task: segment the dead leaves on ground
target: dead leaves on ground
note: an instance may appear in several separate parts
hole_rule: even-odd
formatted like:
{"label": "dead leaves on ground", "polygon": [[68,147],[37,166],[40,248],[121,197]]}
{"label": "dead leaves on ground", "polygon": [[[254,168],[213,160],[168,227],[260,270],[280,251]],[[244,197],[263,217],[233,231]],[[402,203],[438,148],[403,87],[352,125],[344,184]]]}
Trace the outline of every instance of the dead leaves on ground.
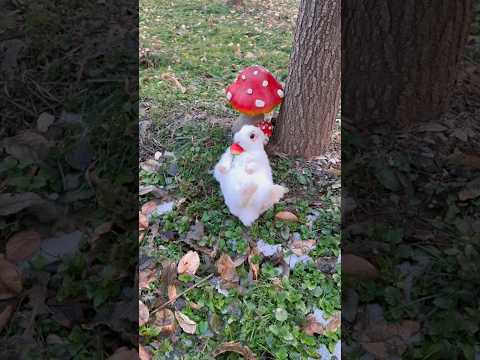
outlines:
{"label": "dead leaves on ground", "polygon": [[187,316],[179,311],[175,311],[175,317],[177,320],[179,325],[185,333],[190,334],[195,334],[196,332],[197,326],[196,322],[192,320]]}
{"label": "dead leaves on ground", "polygon": [[185,87],[184,87],[173,73],[164,73],[161,75],[161,79],[170,83],[179,89],[181,93],[185,93],[187,91]]}
{"label": "dead leaves on ground", "polygon": [[139,301],[139,325],[141,326],[145,324],[149,321],[149,310],[147,306],[141,301]]}
{"label": "dead leaves on ground", "polygon": [[306,255],[315,247],[316,243],[316,241],[312,239],[308,239],[310,240],[296,240],[290,243],[289,247],[293,254],[297,255],[298,256],[302,256]]}
{"label": "dead leaves on ground", "polygon": [[341,323],[341,313],[337,312],[329,319],[325,319],[322,312],[311,314],[307,316],[305,325],[303,326],[303,330],[306,334],[311,335],[317,334],[322,335],[328,332],[334,332],[340,327]]}
{"label": "dead leaves on ground", "polygon": [[5,328],[9,321],[13,313],[14,308],[13,305],[7,305],[0,314],[0,333]]}
{"label": "dead leaves on ground", "polygon": [[6,247],[6,258],[11,261],[16,262],[22,261],[28,259],[32,256],[39,250],[41,243],[41,237],[39,233],[35,231],[30,230],[26,231],[21,231],[11,236],[7,242]]}
{"label": "dead leaves on ground", "polygon": [[157,327],[161,335],[165,336],[169,336],[173,334],[176,330],[176,326],[175,315],[171,310],[167,309],[162,309],[154,314],[153,325]]}
{"label": "dead leaves on ground", "polygon": [[0,300],[8,299],[17,296],[22,290],[22,282],[21,275],[19,271],[16,266],[7,260],[2,257],[0,260]]}
{"label": "dead leaves on ground", "polygon": [[229,352],[233,352],[237,353],[241,355],[247,360],[256,360],[257,358],[254,352],[246,346],[242,345],[241,343],[232,341],[233,342],[228,342],[221,344],[218,348],[213,351],[212,356],[215,358],[224,353]]}
{"label": "dead leaves on ground", "polygon": [[360,342],[363,348],[380,360],[399,357],[404,353],[412,339],[420,330],[420,324],[416,321],[408,320],[404,320],[398,323],[391,324],[383,322],[372,324],[361,333],[360,338]]}
{"label": "dead leaves on ground", "polygon": [[216,264],[217,266],[217,271],[220,276],[224,281],[229,282],[234,282],[238,281],[238,276],[235,269],[235,265],[233,261],[230,256],[224,253],[220,256],[220,257]]}
{"label": "dead leaves on ground", "polygon": [[178,264],[177,270],[179,275],[184,274],[192,275],[193,276],[196,272],[200,264],[200,259],[198,253],[194,251],[188,251],[180,260]]}
{"label": "dead leaves on ground", "polygon": [[278,212],[275,216],[276,219],[281,220],[287,222],[298,222],[299,220],[297,216],[291,212],[287,211],[280,211],[282,212]]}
{"label": "dead leaves on ground", "polygon": [[140,290],[144,289],[149,287],[150,283],[151,283],[156,280],[156,273],[153,269],[148,269],[143,271],[139,272],[139,286]]}
{"label": "dead leaves on ground", "polygon": [[358,256],[351,254],[346,254],[342,256],[342,270],[343,274],[353,277],[361,279],[374,279],[378,277],[379,273],[375,266],[368,261]]}

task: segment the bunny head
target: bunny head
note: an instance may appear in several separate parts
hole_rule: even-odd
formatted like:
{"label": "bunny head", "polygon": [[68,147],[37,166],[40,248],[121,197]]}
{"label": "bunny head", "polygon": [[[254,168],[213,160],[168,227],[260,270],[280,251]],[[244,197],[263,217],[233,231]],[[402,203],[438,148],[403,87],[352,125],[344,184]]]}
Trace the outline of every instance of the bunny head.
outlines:
{"label": "bunny head", "polygon": [[266,139],[265,135],[261,129],[255,126],[251,125],[245,125],[235,134],[234,138],[234,142],[241,146],[245,151],[263,151],[264,143]]}

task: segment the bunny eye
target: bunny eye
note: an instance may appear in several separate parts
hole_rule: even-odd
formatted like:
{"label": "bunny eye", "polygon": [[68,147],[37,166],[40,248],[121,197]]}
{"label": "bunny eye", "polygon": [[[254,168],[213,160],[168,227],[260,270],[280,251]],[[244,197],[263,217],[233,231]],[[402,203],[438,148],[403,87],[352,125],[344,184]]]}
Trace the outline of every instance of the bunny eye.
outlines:
{"label": "bunny eye", "polygon": [[253,133],[250,134],[250,139],[254,140],[253,139],[255,138],[255,134]]}

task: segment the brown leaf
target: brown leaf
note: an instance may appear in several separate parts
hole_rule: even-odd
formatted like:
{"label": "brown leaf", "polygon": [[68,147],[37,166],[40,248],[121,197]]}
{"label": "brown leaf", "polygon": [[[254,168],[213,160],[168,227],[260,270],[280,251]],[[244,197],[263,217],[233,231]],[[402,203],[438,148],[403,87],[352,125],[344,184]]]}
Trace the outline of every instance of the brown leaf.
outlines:
{"label": "brown leaf", "polygon": [[126,347],[121,347],[116,350],[114,354],[107,358],[107,360],[135,360],[139,359],[137,351],[133,349],[129,349]]}
{"label": "brown leaf", "polygon": [[185,333],[191,334],[195,334],[197,325],[195,321],[192,320],[185,315],[178,311],[175,311],[175,317],[177,320],[180,326]]}
{"label": "brown leaf", "polygon": [[216,349],[213,351],[212,356],[215,357],[227,352],[233,352],[237,353],[241,355],[247,360],[256,360],[257,358],[255,354],[252,350],[238,342],[230,341],[232,342],[227,342],[222,344]]}
{"label": "brown leaf", "polygon": [[160,171],[161,167],[161,163],[153,159],[149,159],[145,161],[140,163],[140,168],[148,173],[156,173]]}
{"label": "brown leaf", "polygon": [[476,198],[480,196],[480,178],[478,178],[473,180],[466,184],[464,189],[459,192],[458,195],[460,201],[465,201],[470,200]]}
{"label": "brown leaf", "polygon": [[302,256],[306,255],[315,247],[316,243],[316,241],[312,239],[308,239],[310,240],[301,241],[303,240],[298,240],[294,241],[289,244],[289,247],[292,252],[293,253],[298,256]]}
{"label": "brown leaf", "polygon": [[275,215],[275,219],[276,218],[283,221],[290,222],[298,222],[298,217],[294,214],[288,211],[281,211]]}
{"label": "brown leaf", "polygon": [[195,275],[196,272],[200,264],[200,259],[198,253],[194,251],[188,251],[180,260],[178,264],[177,270],[179,275],[183,274],[194,275]]}
{"label": "brown leaf", "polygon": [[313,314],[308,315],[306,319],[306,323],[303,327],[303,330],[306,334],[311,335],[318,334],[322,335],[328,332],[334,332],[340,327],[341,323],[341,312],[336,312],[326,323],[320,320]]}
{"label": "brown leaf", "polygon": [[149,223],[148,219],[145,215],[140,212],[139,213],[139,229],[140,231],[148,229]]}
{"label": "brown leaf", "polygon": [[151,360],[151,356],[147,349],[143,346],[140,343],[139,345],[139,356],[140,360]]}
{"label": "brown leaf", "polygon": [[175,299],[177,295],[177,292],[175,284],[169,284],[167,287],[168,299],[171,300]]}
{"label": "brown leaf", "polygon": [[13,235],[8,241],[6,245],[6,255],[7,259],[11,261],[16,262],[22,261],[28,259],[32,256],[39,250],[41,243],[41,237],[39,233],[35,231],[29,230],[27,231],[21,231]]}
{"label": "brown leaf", "polygon": [[169,82],[175,86],[183,93],[187,92],[186,91],[186,88],[181,84],[174,74],[170,73],[164,73],[161,75],[161,79]]}
{"label": "brown leaf", "polygon": [[139,285],[140,289],[148,288],[149,284],[153,282],[156,278],[156,274],[154,270],[149,269],[139,272]]}
{"label": "brown leaf", "polygon": [[92,243],[99,239],[101,236],[110,232],[112,228],[114,223],[111,221],[103,223],[95,228],[94,232],[90,241]]}
{"label": "brown leaf", "polygon": [[0,145],[0,146],[4,148],[6,152],[15,158],[21,161],[32,161],[38,163],[47,157],[50,146],[50,144],[45,137],[33,131],[27,130],[12,137],[4,138]]}
{"label": "brown leaf", "polygon": [[161,204],[163,202],[159,199],[156,199],[149,201],[142,205],[141,212],[143,214],[147,217],[148,217],[156,210],[157,206]]}
{"label": "brown leaf", "polygon": [[8,305],[8,306],[4,308],[2,312],[0,314],[0,333],[3,330],[10,320],[11,317],[13,313],[14,308],[13,305]]}
{"label": "brown leaf", "polygon": [[377,269],[368,261],[358,256],[351,254],[347,254],[342,256],[342,261],[341,259],[342,267],[342,272],[343,274],[362,279],[374,279],[378,277],[379,273]]}
{"label": "brown leaf", "polygon": [[251,249],[251,250],[248,256],[248,261],[252,275],[252,280],[257,281],[260,270],[260,264],[253,261],[254,257],[258,257],[259,256],[259,252],[257,247],[256,246]]}
{"label": "brown leaf", "polygon": [[22,284],[21,275],[16,266],[8,261],[0,257],[0,300],[11,298],[17,296],[22,290]]}
{"label": "brown leaf", "polygon": [[155,313],[153,324],[159,329],[161,335],[165,336],[169,336],[175,332],[176,326],[175,317],[172,311],[168,309],[162,309]]}
{"label": "brown leaf", "polygon": [[404,320],[398,323],[387,323],[383,322],[370,324],[368,327],[363,330],[360,338],[360,342],[363,348],[374,355],[379,359],[389,359],[393,357],[401,357],[402,353],[406,350],[409,343],[410,338],[419,332],[420,328],[420,324],[416,321],[408,320]]}
{"label": "brown leaf", "polygon": [[149,310],[147,306],[141,301],[139,301],[139,325],[141,326],[145,324],[149,321]]}
{"label": "brown leaf", "polygon": [[221,278],[226,281],[233,282],[239,279],[236,273],[235,266],[234,262],[232,260],[229,255],[223,253],[220,257],[216,264],[217,266],[217,270]]}
{"label": "brown leaf", "polygon": [[26,192],[24,193],[6,193],[0,194],[0,216],[6,216],[17,213],[38,203],[42,201],[41,197],[34,193],[30,192]]}

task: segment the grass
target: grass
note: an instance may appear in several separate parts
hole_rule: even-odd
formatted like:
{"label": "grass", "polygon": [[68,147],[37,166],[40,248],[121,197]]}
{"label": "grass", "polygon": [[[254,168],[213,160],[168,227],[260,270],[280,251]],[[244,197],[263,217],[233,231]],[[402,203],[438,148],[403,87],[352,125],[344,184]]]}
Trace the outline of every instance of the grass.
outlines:
{"label": "grass", "polygon": [[[256,8],[249,12],[234,11],[221,1],[146,1],[140,2],[141,47],[149,49],[141,73],[141,97],[152,104],[149,115],[154,124],[154,142],[162,145],[157,149],[174,155],[161,157],[161,170],[154,174],[140,170],[141,185],[153,185],[166,189],[172,198],[185,200],[176,209],[156,220],[160,226],[158,234],[152,237],[148,232],[141,245],[143,251],[150,255],[162,273],[165,260],[177,261],[191,248],[181,241],[197,221],[204,223],[204,232],[197,244],[209,248],[218,247],[220,253],[227,253],[234,259],[247,254],[251,245],[260,239],[271,244],[285,244],[294,236],[303,240],[314,239],[318,242],[309,255],[314,261],[327,256],[338,256],[340,252],[340,227],[339,192],[328,187],[318,188],[314,172],[304,163],[296,160],[275,157],[271,158],[275,181],[286,185],[292,190],[287,199],[264,214],[249,230],[228,212],[218,186],[210,172],[229,143],[228,128],[208,120],[212,117],[222,117],[226,124],[235,114],[226,107],[223,90],[243,67],[256,63],[264,65],[282,81],[286,79],[289,54],[292,42],[291,17],[297,6],[297,1],[284,1],[275,9]],[[254,284],[247,280],[249,266],[247,260],[237,268],[241,287],[222,295],[211,282],[189,292],[174,306],[180,306],[182,312],[197,323],[197,331],[193,336],[180,331],[170,337],[162,336],[152,322],[140,327],[141,343],[148,346],[155,359],[209,359],[212,351],[225,341],[239,341],[253,350],[260,359],[295,359],[318,358],[317,350],[323,343],[332,351],[340,336],[339,331],[316,336],[307,335],[301,329],[308,314],[318,308],[330,315],[339,310],[341,280],[339,266],[333,274],[322,273],[314,264],[299,264],[285,278],[277,263],[259,256],[253,260],[260,264],[260,277]],[[215,271],[213,260],[202,256],[200,268],[194,278],[182,278],[177,281],[177,293]],[[158,295],[162,296],[162,281],[156,281],[140,294],[142,299],[152,310]],[[299,217],[298,223],[285,223],[275,220],[275,214],[282,210],[292,211]],[[165,72],[173,73],[186,89],[185,93],[161,78]],[[277,13],[273,22],[265,20],[270,15],[261,11]],[[148,195],[139,198],[142,204],[153,198]],[[227,354],[224,359],[237,359],[237,354]],[[198,120],[194,120],[199,113],[207,113]],[[259,2],[252,1],[253,6],[261,6]],[[172,175],[172,165],[177,171]]]}
{"label": "grass", "polygon": [[[285,81],[287,74],[287,66],[292,40],[291,32],[276,28],[269,29],[265,18],[257,20],[239,12],[234,12],[221,1],[175,1],[174,5],[167,1],[141,0],[140,7],[141,47],[149,49],[147,57],[153,66],[141,68],[140,75],[142,97],[154,99],[159,113],[164,115],[175,109],[182,110],[186,113],[196,110],[206,110],[212,115],[234,114],[225,105],[223,89],[234,80],[236,74],[244,67],[254,64],[262,64],[275,74],[280,81]],[[159,80],[164,72],[173,72],[180,82],[188,90],[183,94],[167,82]],[[295,8],[297,1],[289,1],[290,8]]]}

